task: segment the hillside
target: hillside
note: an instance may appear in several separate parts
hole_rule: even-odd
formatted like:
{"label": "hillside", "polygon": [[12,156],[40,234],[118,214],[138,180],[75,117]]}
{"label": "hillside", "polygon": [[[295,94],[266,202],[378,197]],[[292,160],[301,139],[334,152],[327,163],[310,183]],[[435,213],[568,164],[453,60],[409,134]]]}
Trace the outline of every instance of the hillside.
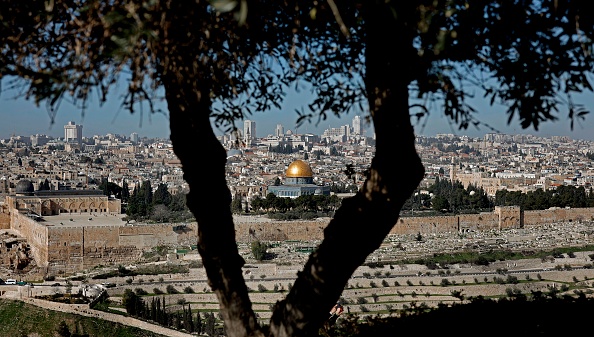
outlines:
{"label": "hillside", "polygon": [[165,336],[148,331],[96,318],[88,317],[45,309],[19,301],[0,298],[0,336],[27,337],[56,337],[60,322],[64,321],[72,334],[77,333],[81,336],[98,337],[165,337]]}

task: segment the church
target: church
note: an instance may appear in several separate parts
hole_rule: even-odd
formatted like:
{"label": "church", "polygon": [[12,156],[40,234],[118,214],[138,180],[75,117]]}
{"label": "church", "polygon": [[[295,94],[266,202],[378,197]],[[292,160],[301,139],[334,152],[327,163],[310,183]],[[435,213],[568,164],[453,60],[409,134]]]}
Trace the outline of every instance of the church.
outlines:
{"label": "church", "polygon": [[330,196],[330,186],[324,186],[316,185],[313,180],[313,172],[308,164],[302,160],[294,160],[289,166],[286,171],[284,184],[268,186],[268,193],[273,193],[276,197],[296,198],[303,195],[321,195]]}

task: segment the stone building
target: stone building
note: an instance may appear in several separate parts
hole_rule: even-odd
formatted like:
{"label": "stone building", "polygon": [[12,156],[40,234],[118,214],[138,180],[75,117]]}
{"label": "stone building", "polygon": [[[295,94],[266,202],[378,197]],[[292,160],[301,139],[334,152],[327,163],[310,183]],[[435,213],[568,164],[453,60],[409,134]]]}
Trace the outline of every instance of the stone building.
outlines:
{"label": "stone building", "polygon": [[96,213],[121,214],[121,203],[119,199],[111,198],[103,194],[102,190],[63,190],[41,191],[35,191],[32,182],[28,180],[20,180],[16,187],[16,194],[7,196],[5,201],[9,208],[32,216],[49,216],[67,213],[71,214]]}

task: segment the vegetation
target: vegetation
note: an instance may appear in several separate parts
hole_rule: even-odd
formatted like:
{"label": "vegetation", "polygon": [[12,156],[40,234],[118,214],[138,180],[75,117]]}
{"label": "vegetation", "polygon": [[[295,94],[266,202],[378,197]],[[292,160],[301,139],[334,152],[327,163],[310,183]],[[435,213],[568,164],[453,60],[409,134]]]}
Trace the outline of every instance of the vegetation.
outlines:
{"label": "vegetation", "polygon": [[303,218],[303,214],[312,214],[313,217],[328,216],[332,214],[341,205],[341,199],[335,195],[328,196],[320,195],[302,195],[294,199],[290,198],[278,197],[271,192],[264,198],[257,197],[252,200],[251,205],[253,211],[257,213],[262,212],[267,212],[270,218],[276,218],[275,215],[282,213],[289,213],[293,211],[297,218]]}
{"label": "vegetation", "polygon": [[594,193],[591,187],[587,192],[583,186],[562,185],[552,190],[546,190],[540,189],[523,193],[515,191],[500,190],[496,192],[495,199],[495,205],[500,206],[519,206],[523,209],[528,210],[540,210],[552,207],[559,207],[563,208],[568,207],[577,208],[590,207],[594,207]]}
{"label": "vegetation", "polygon": [[[151,321],[157,324],[179,330],[184,329],[186,332],[199,334],[214,329],[212,328],[214,313],[204,313],[202,318],[200,312],[193,313],[190,303],[185,303],[185,301],[180,301],[181,310],[174,311],[168,310],[166,304],[164,295],[160,297],[155,296],[146,301],[128,288],[124,293],[122,300],[128,314],[138,318]],[[210,332],[209,336],[214,336],[214,331]],[[168,291],[169,294],[178,293]]]}
{"label": "vegetation", "polygon": [[[0,8],[0,73],[8,78],[8,87],[38,103],[46,103],[52,122],[63,99],[70,100],[84,109],[90,96],[106,102],[111,88],[125,80],[124,106],[132,113],[147,105],[151,112],[159,112],[155,102],[162,93],[166,101],[173,148],[180,161],[189,188],[186,203],[199,224],[198,247],[212,288],[218,297],[228,337],[257,336],[307,336],[320,328],[354,271],[379,247],[398,219],[402,207],[424,176],[424,168],[415,148],[415,133],[410,116],[417,120],[427,116],[432,106],[443,106],[443,113],[460,128],[482,125],[467,101],[478,89],[491,104],[502,103],[507,107],[508,123],[519,123],[521,127],[538,129],[541,123],[556,120],[563,104],[572,126],[589,112],[575,102],[572,95],[592,88],[589,80],[594,64],[591,48],[594,25],[588,2],[544,0],[522,1],[283,1],[138,1],[10,1]],[[298,123],[354,111],[367,111],[375,129],[376,150],[364,183],[355,196],[345,199],[325,230],[325,239],[304,266],[286,297],[278,302],[268,326],[259,324],[242,273],[243,260],[238,252],[230,204],[232,199],[225,177],[226,152],[213,131],[213,126],[236,132],[235,123],[254,112],[280,108],[289,87],[308,88],[315,94],[298,113]],[[146,217],[152,209],[147,193],[139,194],[138,213]],[[422,326],[442,327],[446,324],[434,318],[435,324],[416,324]],[[209,178],[210,193],[203,193],[204,177]],[[209,163],[196,160],[196,148]]]}
{"label": "vegetation", "polygon": [[170,222],[189,221],[194,220],[186,205],[186,194],[180,193],[173,195],[169,192],[167,185],[163,183],[159,184],[154,193],[149,180],[142,182],[141,187],[135,186],[132,193],[129,197],[125,206],[125,209],[128,219],[139,220],[150,220],[161,223],[164,222]]}
{"label": "vegetation", "polygon": [[[402,207],[402,216],[436,215],[466,213],[477,213],[483,211],[490,210],[495,206],[519,206],[525,210],[541,210],[553,207],[570,207],[575,208],[594,207],[594,193],[591,187],[587,192],[583,186],[560,186],[553,190],[544,191],[540,189],[526,192],[501,190],[496,192],[495,198],[491,200],[482,188],[471,184],[465,188],[460,181],[450,182],[449,180],[436,177],[436,181],[427,190],[428,194],[421,194],[418,189],[407,199]],[[321,196],[305,195],[294,199],[278,197],[271,193],[265,198],[254,198],[251,204],[252,212],[256,214],[266,213],[269,218],[280,220],[312,219],[325,216],[332,216],[341,203],[341,199],[335,195],[329,196]],[[234,213],[246,213],[241,206],[241,198],[236,197],[231,205],[238,203],[234,208]]]}
{"label": "vegetation", "polygon": [[262,242],[258,240],[251,242],[251,248],[252,254],[256,260],[261,261],[267,258],[267,251],[269,247],[270,249],[270,245]]}
{"label": "vegetation", "polygon": [[165,336],[148,331],[92,317],[88,317],[55,311],[45,309],[19,301],[0,299],[0,336],[13,336],[17,337],[32,336],[35,334],[40,337],[55,337],[60,331],[64,332],[66,326],[72,337],[76,334],[80,336],[99,337],[165,337]]}

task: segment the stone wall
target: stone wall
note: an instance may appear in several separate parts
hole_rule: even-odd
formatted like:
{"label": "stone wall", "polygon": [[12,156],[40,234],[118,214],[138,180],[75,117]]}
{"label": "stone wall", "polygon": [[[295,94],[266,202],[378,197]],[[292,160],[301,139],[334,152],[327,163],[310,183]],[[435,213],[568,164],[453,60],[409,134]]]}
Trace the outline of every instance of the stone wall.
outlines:
{"label": "stone wall", "polygon": [[62,271],[68,273],[100,265],[114,265],[131,263],[138,260],[144,251],[149,250],[153,247],[164,245],[174,246],[195,244],[197,240],[197,226],[193,224],[184,225],[176,224],[150,224],[152,225],[100,226],[61,227],[49,227],[48,259],[50,272]]}
{"label": "stone wall", "polygon": [[555,209],[532,211],[524,211],[523,217],[524,225],[527,226],[539,225],[545,223],[568,221],[594,220],[594,208],[557,208]]}
{"label": "stone wall", "polygon": [[[536,226],[548,223],[569,221],[588,220],[594,220],[594,208],[553,209],[540,211],[523,211],[517,206],[509,207],[496,207],[494,211],[477,214],[466,214],[450,216],[415,217],[401,217],[392,229],[389,234],[407,235],[414,234],[425,234],[445,232],[462,232],[471,230],[476,231],[509,229],[527,226]],[[236,240],[240,242],[248,242],[253,240],[270,241],[302,240],[323,240],[323,229],[327,226],[329,220],[323,221],[293,221],[259,222],[237,222],[235,227],[236,231]]]}
{"label": "stone wall", "polygon": [[236,223],[235,228],[236,240],[240,242],[247,242],[255,240],[268,241],[306,240],[321,240],[323,237],[323,231],[329,221],[274,221],[272,222],[256,222]]}
{"label": "stone wall", "polygon": [[[11,212],[11,229],[17,230],[28,242],[32,249],[33,256],[39,266],[46,267],[50,273],[63,272],[69,273],[99,265],[112,264],[125,264],[137,261],[144,251],[160,245],[179,246],[197,244],[197,223],[180,224],[91,225],[71,226],[47,226],[17,212]],[[590,220],[594,219],[594,208],[570,209],[555,209],[540,211],[521,211],[519,207],[498,207],[492,212],[450,216],[420,217],[408,217],[400,218],[389,234],[424,234],[444,232],[482,231],[495,229],[518,228],[556,222],[569,221]],[[277,241],[298,240],[303,241],[322,240],[324,230],[330,219],[311,221],[288,221],[236,222],[235,228],[237,242],[247,242],[255,240],[268,241]],[[362,224],[363,230],[367,230],[374,224]]]}
{"label": "stone wall", "polygon": [[34,220],[16,211],[10,213],[11,223],[11,229],[18,231],[21,236],[27,239],[27,241],[31,249],[32,254],[38,266],[45,267],[48,265],[49,258],[48,253],[49,249],[48,242],[49,241],[48,228],[41,223]]}
{"label": "stone wall", "polygon": [[10,229],[10,217],[8,213],[0,212],[0,229]]}

